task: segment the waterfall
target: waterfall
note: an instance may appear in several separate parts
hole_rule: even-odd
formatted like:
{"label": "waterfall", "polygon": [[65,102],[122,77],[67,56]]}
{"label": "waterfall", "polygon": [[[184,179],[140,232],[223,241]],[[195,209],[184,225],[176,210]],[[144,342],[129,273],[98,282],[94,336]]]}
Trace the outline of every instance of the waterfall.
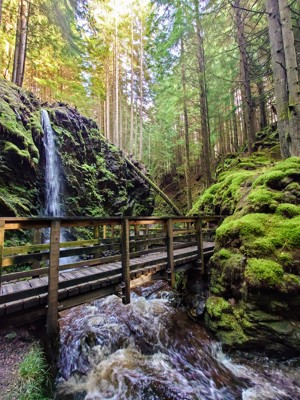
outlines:
{"label": "waterfall", "polygon": [[[61,200],[62,183],[61,162],[56,151],[55,140],[55,134],[52,128],[50,119],[47,111],[42,109],[41,116],[41,120],[44,133],[44,137],[43,141],[45,149],[46,166],[45,167],[45,187],[46,191],[45,196],[44,216],[57,217],[63,217],[64,212]],[[74,263],[80,259],[76,256],[71,256],[67,257],[60,258],[60,263],[61,265]],[[67,242],[69,235],[67,229],[61,229],[60,240],[62,242]],[[50,233],[49,229],[44,232],[45,241],[49,243],[50,237]]]}
{"label": "waterfall", "polygon": [[61,167],[59,158],[56,151],[55,140],[55,135],[53,130],[51,126],[51,122],[47,111],[42,109],[41,117],[44,134],[44,142],[46,161],[45,181],[46,185],[46,195],[44,213],[45,216],[53,216],[55,217],[62,216],[61,201],[60,195],[61,189]]}

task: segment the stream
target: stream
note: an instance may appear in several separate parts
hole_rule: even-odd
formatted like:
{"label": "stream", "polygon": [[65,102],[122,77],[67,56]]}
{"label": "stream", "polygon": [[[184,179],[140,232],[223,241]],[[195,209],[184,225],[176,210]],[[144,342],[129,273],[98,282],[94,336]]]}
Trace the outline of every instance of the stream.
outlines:
{"label": "stream", "polygon": [[242,399],[247,400],[300,400],[300,358],[282,362],[256,355],[246,354],[224,355],[220,346],[203,326],[189,319],[184,309],[178,306],[180,301],[176,293],[172,292],[165,282],[158,281],[138,288],[133,292],[131,304],[123,305],[121,299],[115,296],[110,296],[70,310],[64,313],[60,321],[61,337],[61,345],[59,363],[59,372],[56,384],[56,400],[228,400]]}

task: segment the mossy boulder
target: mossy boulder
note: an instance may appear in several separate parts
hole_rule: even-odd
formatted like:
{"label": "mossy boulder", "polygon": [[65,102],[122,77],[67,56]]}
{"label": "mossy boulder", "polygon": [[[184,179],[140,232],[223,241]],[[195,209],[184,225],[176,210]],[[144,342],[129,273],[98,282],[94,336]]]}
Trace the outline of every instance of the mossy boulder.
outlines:
{"label": "mossy boulder", "polygon": [[[271,159],[269,150],[265,155],[261,152],[246,159],[239,157],[238,160],[231,157],[228,163],[229,167],[226,172],[219,171],[219,178],[215,184],[207,190],[194,206],[192,213],[215,213],[219,211],[228,216],[217,230],[215,252],[210,265],[210,296],[206,304],[206,323],[227,347],[260,350],[274,356],[286,356],[300,354],[300,184],[300,158],[294,157],[284,160]],[[256,169],[245,170],[244,165],[250,162],[256,163]]]}
{"label": "mossy boulder", "polygon": [[[48,110],[53,128],[56,135],[56,143],[62,168],[63,190],[60,197],[63,199],[65,215],[84,216],[131,215],[152,215],[154,199],[148,183],[139,177],[127,163],[121,151],[107,141],[101,134],[95,122],[81,115],[74,109],[64,104],[59,103],[52,106],[42,105]],[[42,106],[35,96],[4,80],[0,80],[0,216],[37,216],[42,214],[45,204],[45,152],[43,142],[44,133],[41,123],[41,112]],[[143,166],[134,161],[135,165],[142,170]]]}

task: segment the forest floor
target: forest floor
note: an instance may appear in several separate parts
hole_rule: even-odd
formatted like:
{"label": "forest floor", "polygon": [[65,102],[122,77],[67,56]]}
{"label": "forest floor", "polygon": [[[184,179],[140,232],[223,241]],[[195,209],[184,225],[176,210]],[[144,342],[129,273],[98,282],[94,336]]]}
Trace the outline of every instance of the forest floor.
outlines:
{"label": "forest floor", "polygon": [[26,355],[34,344],[38,343],[36,328],[33,324],[29,326],[14,328],[0,328],[0,400],[4,400],[9,396],[11,389],[16,383],[18,375],[18,367]]}

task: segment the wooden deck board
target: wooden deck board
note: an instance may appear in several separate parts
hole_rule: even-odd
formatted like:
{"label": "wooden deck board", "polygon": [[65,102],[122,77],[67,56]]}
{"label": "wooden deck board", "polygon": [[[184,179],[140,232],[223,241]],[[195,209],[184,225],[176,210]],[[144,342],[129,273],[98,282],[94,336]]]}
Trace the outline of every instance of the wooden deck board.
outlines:
{"label": "wooden deck board", "polygon": [[[85,266],[74,269],[72,268],[60,271],[59,276],[59,285],[58,296],[60,304],[69,304],[76,305],[76,296],[81,303],[83,299],[93,298],[92,292],[98,293],[100,297],[106,293],[111,294],[122,282],[122,265],[120,261],[113,261],[110,263],[91,266]],[[48,276],[37,277],[27,280],[3,283],[0,298],[0,317],[22,311],[27,311],[32,309],[43,308],[47,304]],[[130,259],[130,279],[133,283],[145,281],[149,280],[153,274],[158,274],[167,268],[167,251],[150,253],[145,254],[139,257]],[[197,246],[175,248],[174,253],[174,258],[175,270],[186,270],[188,264],[198,259],[197,252]],[[213,243],[204,243],[204,251],[213,249]]]}

